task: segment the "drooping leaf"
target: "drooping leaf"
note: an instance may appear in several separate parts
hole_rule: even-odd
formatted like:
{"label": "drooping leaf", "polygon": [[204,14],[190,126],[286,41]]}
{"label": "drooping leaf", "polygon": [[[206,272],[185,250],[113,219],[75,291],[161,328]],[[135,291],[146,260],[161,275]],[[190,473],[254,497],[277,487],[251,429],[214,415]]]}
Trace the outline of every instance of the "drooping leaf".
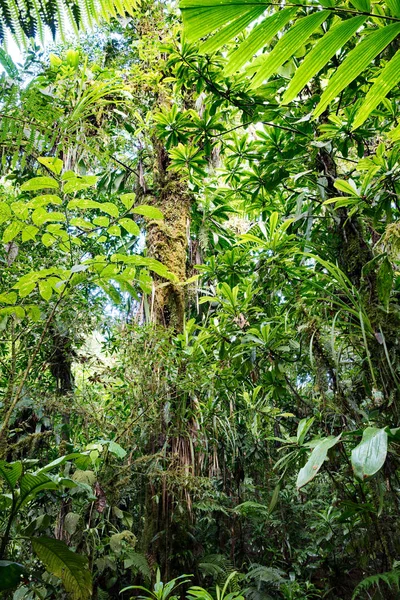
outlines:
{"label": "drooping leaf", "polygon": [[361,126],[370,114],[380,103],[394,86],[400,81],[400,49],[393,58],[392,58],[381,72],[379,76],[370,89],[363,103],[358,111],[352,127],[353,131],[354,130]]}
{"label": "drooping leaf", "polygon": [[328,451],[339,442],[341,435],[335,437],[331,436],[320,440],[314,448],[305,466],[299,471],[296,485],[298,490],[299,489],[304,486],[314,478],[323,464],[327,456]]}
{"label": "drooping leaf", "polygon": [[0,475],[7,483],[9,487],[13,490],[22,474],[22,465],[21,461],[9,463],[1,459],[0,464]]}
{"label": "drooping leaf", "polygon": [[88,568],[88,561],[86,557],[72,552],[62,541],[45,537],[31,539],[34,552],[44,564],[49,572],[60,578],[67,592],[69,592],[74,600],[89,600],[92,593],[92,581],[90,572]]}
{"label": "drooping leaf", "polygon": [[268,17],[253,29],[249,35],[232,54],[226,67],[225,71],[228,75],[232,74],[243,66],[252,59],[256,52],[269,43],[273,38],[291,19],[297,12],[297,8],[285,8]]}
{"label": "drooping leaf", "polygon": [[328,31],[317,43],[307,55],[293,77],[288,88],[283,97],[282,102],[285,103],[291,102],[309,81],[315,75],[321,70],[334,55],[352,36],[366,20],[366,16],[358,16],[338,24]]}
{"label": "drooping leaf", "polygon": [[400,23],[396,23],[386,26],[367,36],[351,51],[335,73],[331,78],[327,87],[322,95],[321,99],[314,112],[315,117],[320,116],[329,103],[365,69],[369,64],[400,32]]}
{"label": "drooping leaf", "polygon": [[261,15],[266,9],[265,5],[262,5],[251,8],[237,19],[233,21],[224,27],[217,33],[213,36],[207,39],[201,46],[201,51],[207,53],[216,51],[229,41],[236,35],[242,31],[251,23]]}
{"label": "drooping leaf", "polygon": [[329,11],[319,11],[298,20],[280,39],[261,65],[251,83],[251,87],[255,88],[262,84],[263,81],[267,79],[278,70],[278,68],[282,65],[307,41],[310,36],[323,22],[329,16]]}
{"label": "drooping leaf", "polygon": [[42,473],[35,474],[31,473],[26,473],[22,478],[20,484],[20,493],[17,504],[19,510],[21,508],[41,491],[45,489],[57,489],[57,484]]}
{"label": "drooping leaf", "polygon": [[354,448],[351,455],[351,461],[355,475],[362,480],[370,477],[380,470],[386,460],[388,437],[387,432],[383,429],[372,427],[367,427],[363,433],[362,439],[359,445]]}

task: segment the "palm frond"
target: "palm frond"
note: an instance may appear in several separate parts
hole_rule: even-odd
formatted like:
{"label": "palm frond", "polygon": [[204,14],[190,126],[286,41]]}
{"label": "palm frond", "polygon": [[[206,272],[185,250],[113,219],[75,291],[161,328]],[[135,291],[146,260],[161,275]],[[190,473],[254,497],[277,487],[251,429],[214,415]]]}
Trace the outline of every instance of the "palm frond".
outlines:
{"label": "palm frond", "polygon": [[[397,54],[389,63],[380,55],[400,34],[400,14],[398,3],[388,0],[379,12],[373,12],[369,2],[362,2],[358,0],[338,6],[328,1],[295,8],[279,4],[276,10],[273,4],[264,0],[181,0],[180,4],[187,40],[195,42],[206,38],[199,50],[204,53],[215,52],[237,37],[236,47],[228,58],[226,73],[231,74],[250,63],[250,88],[258,88],[278,73],[279,69],[303,49],[307,49],[283,98],[283,103],[292,102],[314,76],[328,67],[330,76],[327,86],[314,112],[314,117],[318,115],[372,64],[381,74],[372,86],[370,94],[359,109],[352,129],[358,128],[400,80],[399,58]],[[344,54],[345,60],[339,67],[330,61],[344,48],[351,50]],[[246,29],[250,24],[250,33],[246,36]]]}

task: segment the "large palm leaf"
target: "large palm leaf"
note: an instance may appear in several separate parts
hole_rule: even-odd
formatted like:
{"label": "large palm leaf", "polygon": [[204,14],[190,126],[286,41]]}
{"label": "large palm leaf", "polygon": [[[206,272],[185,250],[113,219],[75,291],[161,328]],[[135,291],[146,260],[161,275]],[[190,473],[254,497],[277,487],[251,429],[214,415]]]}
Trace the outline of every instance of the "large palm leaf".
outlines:
{"label": "large palm leaf", "polygon": [[[228,75],[238,71],[257,56],[252,73],[251,88],[257,88],[277,72],[279,68],[305,46],[306,52],[283,97],[283,103],[291,102],[313,77],[328,65],[337,52],[349,42],[352,47],[341,65],[333,72],[314,112],[315,116],[320,115],[330,103],[372,63],[381,69],[358,112],[352,128],[359,127],[371,112],[400,80],[400,53],[391,58],[390,51],[381,62],[380,55],[400,34],[400,0],[386,0],[386,4],[375,4],[371,9],[370,0],[354,0],[336,5],[334,0],[322,0],[318,3],[296,5],[260,0],[181,0],[180,5],[186,35],[189,41],[196,41],[206,38],[199,48],[206,53],[216,51],[253,25],[249,35],[240,37],[235,49],[229,56],[226,71]],[[268,53],[260,54],[278,36],[279,38]]]}
{"label": "large palm leaf", "polygon": [[0,43],[4,40],[7,30],[12,34],[20,45],[24,45],[28,38],[38,36],[43,39],[46,25],[54,35],[58,29],[63,37],[65,31],[72,28],[76,31],[83,25],[89,25],[102,19],[108,20],[118,15],[130,14],[136,5],[136,0],[0,0]]}

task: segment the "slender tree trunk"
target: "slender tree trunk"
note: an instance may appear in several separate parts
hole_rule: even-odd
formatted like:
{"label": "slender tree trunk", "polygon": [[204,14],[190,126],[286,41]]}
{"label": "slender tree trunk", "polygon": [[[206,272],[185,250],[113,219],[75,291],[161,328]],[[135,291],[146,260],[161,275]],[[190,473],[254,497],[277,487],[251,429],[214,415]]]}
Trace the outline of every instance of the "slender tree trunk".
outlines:
{"label": "slender tree trunk", "polygon": [[156,194],[153,204],[163,212],[164,220],[151,221],[148,226],[147,239],[148,255],[163,263],[176,278],[177,282],[169,282],[156,276],[152,312],[154,322],[166,327],[170,327],[177,331],[181,331],[183,327],[185,308],[185,288],[180,285],[186,278],[187,253],[188,245],[188,231],[190,219],[190,198],[185,186],[176,174],[168,171],[169,160],[167,151],[159,141],[155,139],[154,144],[156,157],[155,174],[155,184]]}

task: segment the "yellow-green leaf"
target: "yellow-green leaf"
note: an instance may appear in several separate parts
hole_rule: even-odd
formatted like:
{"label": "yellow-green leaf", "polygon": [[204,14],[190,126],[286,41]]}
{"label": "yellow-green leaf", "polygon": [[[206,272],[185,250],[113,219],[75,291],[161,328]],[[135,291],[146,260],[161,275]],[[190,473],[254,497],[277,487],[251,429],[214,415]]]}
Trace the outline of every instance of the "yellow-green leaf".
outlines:
{"label": "yellow-green leaf", "polygon": [[40,176],[42,177],[37,177],[33,178],[26,182],[21,186],[21,191],[33,191],[37,190],[50,188],[51,189],[57,189],[59,186],[58,182],[54,179],[50,177]]}

